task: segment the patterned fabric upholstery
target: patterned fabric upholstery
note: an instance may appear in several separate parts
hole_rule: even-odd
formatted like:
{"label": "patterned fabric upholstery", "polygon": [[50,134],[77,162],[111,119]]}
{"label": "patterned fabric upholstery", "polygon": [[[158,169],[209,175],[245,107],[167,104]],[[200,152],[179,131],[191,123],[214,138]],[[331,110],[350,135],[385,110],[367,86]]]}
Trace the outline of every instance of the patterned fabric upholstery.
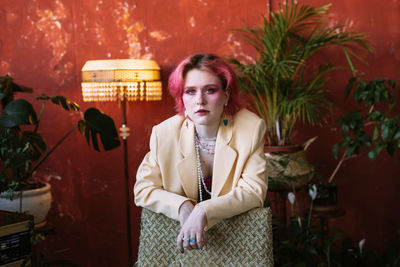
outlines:
{"label": "patterned fabric upholstery", "polygon": [[212,267],[225,266],[240,267],[247,266],[273,266],[271,212],[269,208],[256,208],[240,215],[227,219],[223,220],[209,230],[208,235],[209,239],[206,248],[202,250],[186,250],[182,255],[177,248],[176,243],[176,239],[180,229],[180,223],[161,214],[155,213],[146,209],[142,209],[140,241],[138,259],[136,266],[143,267],[181,266],[183,267],[208,266]]}

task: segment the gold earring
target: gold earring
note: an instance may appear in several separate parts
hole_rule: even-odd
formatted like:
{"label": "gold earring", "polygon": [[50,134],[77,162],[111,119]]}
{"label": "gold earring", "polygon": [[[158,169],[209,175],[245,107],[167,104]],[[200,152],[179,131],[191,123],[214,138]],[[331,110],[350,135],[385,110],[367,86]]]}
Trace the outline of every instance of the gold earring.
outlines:
{"label": "gold earring", "polygon": [[185,120],[185,125],[187,129],[188,127],[188,115],[186,109],[184,112]]}

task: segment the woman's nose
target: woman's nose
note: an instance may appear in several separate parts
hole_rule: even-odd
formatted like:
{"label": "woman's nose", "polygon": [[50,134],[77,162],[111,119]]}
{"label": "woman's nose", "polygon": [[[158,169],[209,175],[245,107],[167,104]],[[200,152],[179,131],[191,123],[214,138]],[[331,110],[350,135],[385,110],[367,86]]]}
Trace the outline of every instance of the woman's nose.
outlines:
{"label": "woman's nose", "polygon": [[205,102],[204,94],[201,92],[199,92],[196,96],[196,104],[201,105],[199,104],[204,104]]}

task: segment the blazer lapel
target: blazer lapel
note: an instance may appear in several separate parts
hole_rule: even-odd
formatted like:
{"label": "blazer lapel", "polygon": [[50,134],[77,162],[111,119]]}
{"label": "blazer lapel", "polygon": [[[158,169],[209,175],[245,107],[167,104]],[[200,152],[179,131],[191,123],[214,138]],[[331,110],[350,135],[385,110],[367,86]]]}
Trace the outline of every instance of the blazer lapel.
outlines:
{"label": "blazer lapel", "polygon": [[[178,143],[179,149],[182,154],[183,158],[177,165],[177,169],[182,186],[186,196],[194,200],[198,200],[198,188],[196,163],[196,159],[194,139],[194,123],[187,119],[183,121],[181,128],[180,136]],[[189,124],[186,127],[186,122]]]}
{"label": "blazer lapel", "polygon": [[[187,197],[196,200],[198,199],[198,188],[197,163],[194,140],[194,123],[187,119],[188,125],[186,128],[186,120],[182,124],[179,142],[179,149],[182,154],[183,158],[177,165],[178,172],[182,185],[184,191]],[[228,144],[230,142],[232,135],[232,119],[226,127],[221,121],[218,132],[218,133],[214,158],[213,179],[212,186],[212,196],[217,197],[220,193],[232,170],[237,154],[235,150],[231,148]]]}
{"label": "blazer lapel", "polygon": [[235,162],[237,155],[236,151],[231,148],[228,144],[230,142],[232,135],[232,118],[226,127],[222,122],[219,127],[214,158],[213,178],[212,189],[212,196],[217,197],[220,193],[232,170],[234,162]]}

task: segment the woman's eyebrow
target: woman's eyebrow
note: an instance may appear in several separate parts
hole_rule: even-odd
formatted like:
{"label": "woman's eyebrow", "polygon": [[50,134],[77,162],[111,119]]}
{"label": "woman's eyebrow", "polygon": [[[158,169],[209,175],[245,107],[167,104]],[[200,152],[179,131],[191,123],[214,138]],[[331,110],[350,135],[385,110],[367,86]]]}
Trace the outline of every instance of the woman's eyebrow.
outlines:
{"label": "woman's eyebrow", "polygon": [[[218,84],[207,84],[201,87],[202,88],[213,86],[218,86]],[[191,88],[197,88],[197,86],[185,86],[184,89]]]}

